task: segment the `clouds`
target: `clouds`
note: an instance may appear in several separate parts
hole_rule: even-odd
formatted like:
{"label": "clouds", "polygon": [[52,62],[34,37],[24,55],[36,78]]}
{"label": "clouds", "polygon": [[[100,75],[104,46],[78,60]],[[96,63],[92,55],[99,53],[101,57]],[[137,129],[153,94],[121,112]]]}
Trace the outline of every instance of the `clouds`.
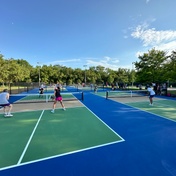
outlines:
{"label": "clouds", "polygon": [[57,60],[45,63],[43,64],[50,65],[60,65],[64,66],[69,65],[67,66],[71,65],[70,66],[73,64],[74,66],[75,63],[79,63],[80,61],[80,59],[59,59]]}
{"label": "clouds", "polygon": [[149,24],[148,26],[146,23],[142,25],[138,25],[135,29],[131,34],[132,37],[141,41],[144,48],[144,49],[148,49],[155,48],[159,50],[162,50],[170,52],[176,49],[176,31],[172,30],[162,30],[158,31],[154,28],[149,28]]}
{"label": "clouds", "polygon": [[154,28],[150,29],[144,29],[146,28],[140,25],[138,26],[137,26],[135,30],[131,35],[133,37],[139,39],[143,42],[143,46],[150,46],[161,45],[159,44],[170,42],[176,39],[176,31],[169,30],[165,31],[158,31]]}
{"label": "clouds", "polygon": [[82,64],[82,70],[85,64],[86,65],[89,67],[96,66],[94,67],[98,66],[102,66],[106,68],[109,68],[113,70],[117,70],[120,66],[119,65],[119,60],[116,58],[112,58],[108,56],[104,56],[103,58],[94,58],[92,57],[88,58],[72,59],[61,59],[47,63],[44,64],[49,65],[60,65],[74,68],[78,68],[78,67],[80,68]]}
{"label": "clouds", "polygon": [[86,60],[88,66],[100,66],[100,65],[106,68],[109,68],[113,70],[117,70],[119,67],[118,62],[119,64],[119,60],[116,58],[112,58],[108,56],[106,56],[102,59],[94,58],[90,58]]}

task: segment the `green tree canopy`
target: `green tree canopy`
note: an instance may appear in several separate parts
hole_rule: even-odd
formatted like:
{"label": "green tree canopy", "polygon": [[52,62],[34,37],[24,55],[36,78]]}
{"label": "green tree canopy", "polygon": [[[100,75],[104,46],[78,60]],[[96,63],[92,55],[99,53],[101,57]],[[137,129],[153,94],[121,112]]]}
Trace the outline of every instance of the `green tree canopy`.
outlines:
{"label": "green tree canopy", "polygon": [[165,74],[164,69],[164,65],[167,61],[167,54],[166,52],[153,49],[148,52],[149,53],[144,53],[143,55],[139,56],[139,62],[135,62],[135,66],[137,73],[136,72],[137,77],[137,81],[140,82],[145,83],[158,82],[162,82]]}

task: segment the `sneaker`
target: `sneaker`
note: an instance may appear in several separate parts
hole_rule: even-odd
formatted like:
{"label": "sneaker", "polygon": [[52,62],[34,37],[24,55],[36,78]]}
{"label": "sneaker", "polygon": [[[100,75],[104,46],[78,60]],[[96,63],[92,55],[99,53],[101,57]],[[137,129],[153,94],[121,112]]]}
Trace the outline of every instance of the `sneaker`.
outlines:
{"label": "sneaker", "polygon": [[8,117],[12,117],[14,115],[10,114],[6,114],[3,116]]}
{"label": "sneaker", "polygon": [[64,111],[67,109],[63,108]]}
{"label": "sneaker", "polygon": [[10,117],[14,116],[13,115],[9,113],[10,114],[5,115],[9,117]]}
{"label": "sneaker", "polygon": [[52,110],[51,113],[54,113],[54,110]]}
{"label": "sneaker", "polygon": [[151,106],[153,106],[153,104],[148,104]]}

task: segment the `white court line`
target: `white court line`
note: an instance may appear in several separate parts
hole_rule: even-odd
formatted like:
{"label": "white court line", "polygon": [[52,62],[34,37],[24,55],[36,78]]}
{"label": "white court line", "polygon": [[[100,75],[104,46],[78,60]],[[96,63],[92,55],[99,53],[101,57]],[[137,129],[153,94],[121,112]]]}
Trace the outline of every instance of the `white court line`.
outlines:
{"label": "white court line", "polygon": [[119,137],[122,139],[119,141],[123,142],[126,141],[117,133],[109,126],[102,120],[93,112],[85,105],[80,101],[81,104],[89,111],[100,121],[110,130]]}
{"label": "white court line", "polygon": [[17,164],[18,166],[20,164],[23,158],[30,143],[35,132],[38,125],[40,121],[42,116],[43,116],[44,110],[43,110],[36,124],[30,137],[26,145],[20,158]]}
{"label": "white court line", "polygon": [[44,109],[43,112],[41,114],[39,119],[32,133],[27,145],[26,146],[17,165],[7,166],[9,167],[0,168],[0,171],[3,170],[12,168],[25,165],[34,163],[47,160],[60,157],[69,155],[77,153],[86,151],[95,149],[103,147],[108,146],[115,144],[117,144],[125,141],[124,139],[111,128],[95,114],[86,106],[80,101],[80,103],[84,106],[77,107],[75,108],[80,108],[84,107],[85,108],[89,111],[105,125],[110,130],[120,138],[121,138],[121,140],[110,142],[105,143],[103,144],[97,145],[90,147],[77,150],[69,152],[64,153],[62,154],[56,155],[49,157],[43,158],[36,160],[31,161],[23,163],[21,163],[21,161],[28,147],[31,140],[41,118],[44,112]]}
{"label": "white court line", "polygon": [[120,135],[109,126],[102,120],[94,113],[86,106],[85,106],[97,119],[103,123],[106,127],[120,138],[122,139],[118,142],[122,141],[121,142],[125,141]]}
{"label": "white court line", "polygon": [[[153,103],[154,108],[155,107],[159,107],[155,105],[157,105],[162,106],[160,105],[167,107],[175,108],[175,106],[169,105],[168,106],[167,101],[170,101],[170,100],[165,100],[167,99],[163,99],[159,100],[154,100]],[[125,102],[125,104],[129,104],[128,103],[130,104],[141,103],[146,103],[149,101],[136,101],[134,102]],[[162,102],[160,101],[166,101],[166,105],[164,102],[160,103]],[[172,102],[173,101],[175,100],[171,100]],[[121,103],[121,102],[120,101],[120,103]]]}
{"label": "white court line", "polygon": [[[137,107],[131,106],[133,105],[128,105],[128,103],[126,103],[118,102],[113,99],[111,99],[111,100],[124,105],[130,107],[134,109],[138,109],[137,110],[145,112],[156,116],[162,118],[176,123],[176,120],[170,119],[170,118],[159,115],[146,110],[141,109]],[[155,107],[155,105],[151,106],[149,105],[147,106],[151,107]],[[153,103],[155,104],[155,102]],[[165,105],[165,104],[164,103],[164,105]],[[147,107],[146,106],[146,108],[147,108]]]}
{"label": "white court line", "polygon": [[119,141],[116,141],[108,143],[102,144],[95,146],[82,149],[69,152],[61,154],[48,157],[44,158],[31,161],[19,164],[20,165],[14,165],[2,168],[0,168],[0,171],[8,169],[13,168],[20,166],[22,166],[35,163],[48,160],[51,159],[52,159],[65,156],[78,153],[86,151],[95,149],[111,145],[123,142],[125,141],[123,140]]}

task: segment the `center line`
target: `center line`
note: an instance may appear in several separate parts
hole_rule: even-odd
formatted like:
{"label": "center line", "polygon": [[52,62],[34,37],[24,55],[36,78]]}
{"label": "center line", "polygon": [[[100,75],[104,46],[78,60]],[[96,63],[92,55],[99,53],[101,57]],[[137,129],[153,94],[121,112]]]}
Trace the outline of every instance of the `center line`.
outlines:
{"label": "center line", "polygon": [[34,128],[32,133],[27,143],[21,156],[17,164],[18,166],[20,164],[23,158],[30,143],[34,134],[39,123],[44,112],[44,110],[43,110],[35,126],[35,128]]}

